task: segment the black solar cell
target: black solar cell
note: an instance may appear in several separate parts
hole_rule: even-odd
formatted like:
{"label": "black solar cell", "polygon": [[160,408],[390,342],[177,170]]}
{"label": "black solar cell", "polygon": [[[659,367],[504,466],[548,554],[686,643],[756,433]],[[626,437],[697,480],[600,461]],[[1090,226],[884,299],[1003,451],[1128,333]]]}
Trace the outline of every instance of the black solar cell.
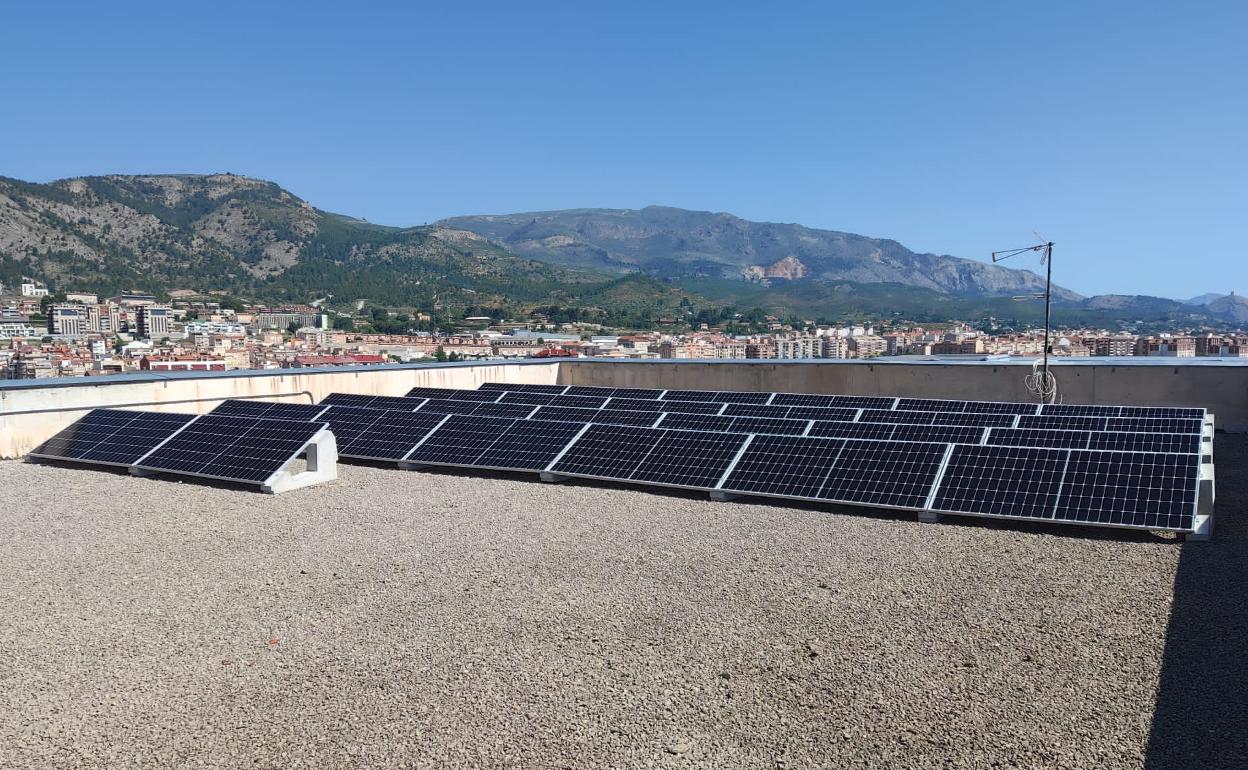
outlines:
{"label": "black solar cell", "polygon": [[1145,452],[1196,453],[1200,451],[1201,437],[1195,434],[1143,433],[1116,432],[1096,432],[1090,434],[1090,441],[1087,448],[1098,450],[1111,450]]}
{"label": "black solar cell", "polygon": [[1081,417],[1100,417],[1119,416],[1120,406],[1065,404],[1046,404],[1041,407],[1041,415]]}
{"label": "black solar cell", "polygon": [[619,388],[592,386],[570,386],[565,394],[569,395],[593,396],[606,397],[644,399],[649,400],[658,399],[663,391],[658,389],[630,388]]}
{"label": "black solar cell", "polygon": [[600,424],[641,426],[646,427],[653,425],[662,413],[655,411],[646,412],[630,410],[604,409],[600,410],[544,406],[532,415],[532,419],[587,423],[592,422]]}
{"label": "black solar cell", "polygon": [[979,427],[1013,427],[1015,416],[1011,414],[967,413],[936,413],[933,420],[933,425],[957,425]]}
{"label": "black solar cell", "polygon": [[776,406],[801,406],[830,407],[834,406],[837,399],[844,397],[833,395],[821,394],[775,393],[769,404]]}
{"label": "black solar cell", "polygon": [[227,399],[217,406],[210,413],[218,416],[259,417],[308,421],[314,418],[327,407],[323,404],[300,404],[278,403],[255,400]]}
{"label": "black solar cell", "polygon": [[415,387],[405,395],[410,398],[435,398],[474,401],[494,401],[502,394],[496,391],[487,391],[448,388],[426,387]]}
{"label": "black solar cell", "polygon": [[983,440],[984,428],[969,426],[923,425],[902,424],[897,426],[891,438],[894,441],[912,441],[979,444]]}
{"label": "black solar cell", "polygon": [[966,402],[950,400],[901,398],[896,406],[896,410],[935,412],[964,412]]}
{"label": "black solar cell", "polygon": [[789,408],[787,418],[798,419],[842,421],[852,421],[857,417],[858,409],[835,407],[814,407],[794,406]]}
{"label": "black solar cell", "polygon": [[732,419],[732,425],[727,429],[735,432],[786,435],[800,435],[805,433],[810,421],[779,418],[751,417],[737,417]]}
{"label": "black solar cell", "polygon": [[1032,415],[1036,414],[1037,404],[1031,403],[1007,402],[975,401],[967,401],[963,412],[985,414],[1021,414]]}
{"label": "black solar cell", "polygon": [[886,440],[891,438],[897,426],[887,423],[857,423],[834,421],[814,421],[808,435],[813,436],[862,439]]}
{"label": "black solar cell", "polygon": [[1110,431],[1139,432],[1183,433],[1199,435],[1203,429],[1203,421],[1199,419],[1169,418],[1133,418],[1122,417],[1118,418],[1108,418],[1106,428]]}
{"label": "black solar cell", "polygon": [[1037,416],[1019,416],[1018,428],[1031,428],[1061,430],[1079,430],[1084,431],[1105,430],[1106,420],[1110,418],[1095,416],[1074,416],[1044,414]]}
{"label": "black solar cell", "polygon": [[772,394],[765,392],[708,391],[686,390],[668,390],[663,396],[662,401],[699,401],[721,403],[748,403],[761,404],[767,402]]}
{"label": "black solar cell", "polygon": [[920,425],[931,425],[934,421],[936,413],[911,411],[896,411],[876,409],[864,409],[858,419],[859,422],[867,422]]}
{"label": "black solar cell", "polygon": [[991,429],[986,444],[991,445],[1053,448],[1086,448],[1090,433],[1086,431],[1046,429],[1010,428]]}
{"label": "black solar cell", "polygon": [[1162,418],[1201,419],[1205,418],[1205,410],[1196,408],[1152,407],[1141,407],[1123,406],[1120,412],[1119,417]]}
{"label": "black solar cell", "polygon": [[726,416],[699,414],[688,414],[666,413],[657,427],[665,428],[706,431],[728,431],[732,426],[734,418]]}
{"label": "black solar cell", "polygon": [[757,404],[728,404],[722,413],[729,416],[777,417],[782,418],[787,417],[791,408],[787,406],[777,406]]}
{"label": "black solar cell", "polygon": [[[359,394],[331,393],[319,402],[323,405],[334,405],[385,409],[399,411],[412,411],[423,403],[424,399],[436,396],[401,397],[373,396]],[[458,394],[475,393],[475,391],[454,391]]]}
{"label": "black solar cell", "polygon": [[565,385],[545,384],[526,384],[514,383],[486,382],[479,386],[479,391],[499,391],[554,394],[561,394],[569,387]]}
{"label": "black solar cell", "polygon": [[724,408],[724,404],[716,402],[680,401],[667,401],[647,399],[613,398],[605,408],[620,410],[655,411],[662,411],[672,413],[686,413],[717,414]]}

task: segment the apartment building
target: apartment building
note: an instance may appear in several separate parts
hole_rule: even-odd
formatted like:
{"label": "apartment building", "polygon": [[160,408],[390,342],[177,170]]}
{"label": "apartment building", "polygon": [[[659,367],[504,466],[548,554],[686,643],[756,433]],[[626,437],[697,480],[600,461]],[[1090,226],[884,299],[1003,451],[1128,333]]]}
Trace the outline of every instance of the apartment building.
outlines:
{"label": "apartment building", "polygon": [[154,305],[142,305],[137,308],[136,317],[137,335],[142,338],[151,339],[158,339],[169,337],[172,331],[172,319],[173,313],[172,309],[166,306]]}
{"label": "apartment building", "polygon": [[883,355],[887,352],[887,342],[881,337],[874,335],[862,335],[849,338],[850,349],[855,353],[858,358],[868,358]]}
{"label": "apartment building", "polygon": [[1159,337],[1140,338],[1136,345],[1136,355],[1147,356],[1178,357],[1182,358],[1195,357],[1196,353],[1196,341],[1191,337],[1181,336],[1179,337],[1164,335]]}

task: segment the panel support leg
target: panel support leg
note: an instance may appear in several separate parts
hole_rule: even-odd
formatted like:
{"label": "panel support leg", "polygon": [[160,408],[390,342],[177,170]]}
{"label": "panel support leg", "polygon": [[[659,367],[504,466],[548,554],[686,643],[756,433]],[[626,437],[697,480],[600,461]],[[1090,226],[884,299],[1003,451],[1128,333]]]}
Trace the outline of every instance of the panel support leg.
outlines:
{"label": "panel support leg", "polygon": [[551,483],[557,483],[565,481],[570,477],[564,475],[547,471],[541,471],[539,477],[541,481]]}
{"label": "panel support leg", "polygon": [[713,490],[709,494],[711,500],[718,501],[729,501],[734,500],[740,497],[740,495],[728,492]]}
{"label": "panel support leg", "polygon": [[941,521],[945,515],[931,511],[920,511],[918,514],[918,520],[923,523],[936,523]]}

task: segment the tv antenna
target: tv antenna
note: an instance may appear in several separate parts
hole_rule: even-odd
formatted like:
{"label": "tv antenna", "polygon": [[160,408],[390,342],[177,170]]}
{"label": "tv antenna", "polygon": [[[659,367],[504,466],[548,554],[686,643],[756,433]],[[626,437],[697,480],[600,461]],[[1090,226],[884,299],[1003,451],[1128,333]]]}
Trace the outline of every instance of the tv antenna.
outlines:
{"label": "tv antenna", "polygon": [[1012,297],[1016,300],[1043,299],[1045,303],[1045,316],[1042,370],[1033,372],[1027,379],[1027,388],[1041,398],[1041,403],[1053,403],[1057,390],[1056,382],[1050,371],[1049,365],[1052,258],[1053,243],[1035,233],[1042,242],[1032,246],[995,251],[991,255],[992,262],[996,263],[1012,257],[1031,252],[1039,252],[1041,256],[1041,264],[1046,266],[1046,287],[1044,293]]}

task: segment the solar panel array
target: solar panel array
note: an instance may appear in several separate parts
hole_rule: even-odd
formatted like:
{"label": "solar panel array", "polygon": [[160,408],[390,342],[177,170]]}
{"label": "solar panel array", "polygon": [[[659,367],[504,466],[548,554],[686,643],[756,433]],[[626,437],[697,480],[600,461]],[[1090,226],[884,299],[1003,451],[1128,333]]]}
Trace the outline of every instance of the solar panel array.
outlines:
{"label": "solar panel array", "polygon": [[477,391],[417,387],[405,397],[331,395],[312,419],[327,422],[339,437],[341,457],[399,461],[408,466],[443,466],[543,472],[548,476],[581,477],[740,494],[793,498],[920,511],[1186,531],[1193,527],[1202,447],[1203,409],[1055,405],[815,394],[758,393],[486,383]]}
{"label": "solar panel array", "polygon": [[478,391],[420,387],[401,397],[333,393],[316,406],[229,400],[202,417],[97,409],[35,450],[34,456],[259,483],[279,471],[326,425],[334,433],[340,457],[399,463],[538,472],[547,477],[581,477],[710,491],[722,495],[757,495],[940,513],[1186,531],[1195,525],[1206,413],[1198,409],[1034,404],[856,396],[485,383]]}
{"label": "solar panel array", "polygon": [[148,412],[116,409],[95,409],[29,453],[32,458],[126,467],[133,471],[164,472],[262,485],[282,470],[310,444],[327,425],[313,420],[326,406],[264,403],[255,401],[228,400],[208,415]]}

